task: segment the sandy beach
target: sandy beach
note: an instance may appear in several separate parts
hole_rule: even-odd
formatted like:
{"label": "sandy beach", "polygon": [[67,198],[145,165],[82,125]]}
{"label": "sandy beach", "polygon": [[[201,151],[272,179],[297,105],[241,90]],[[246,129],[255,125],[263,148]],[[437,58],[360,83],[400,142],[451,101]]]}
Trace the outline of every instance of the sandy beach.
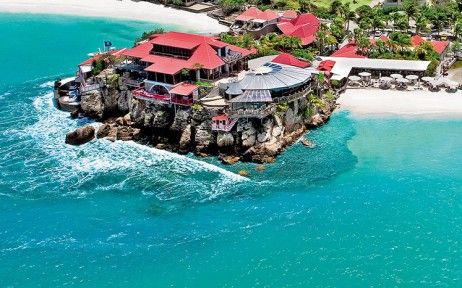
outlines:
{"label": "sandy beach", "polygon": [[351,112],[354,117],[395,116],[426,118],[462,118],[462,90],[455,93],[448,93],[443,90],[439,92],[421,91],[402,91],[390,90],[368,89],[347,89],[347,91],[341,95],[337,102],[340,104],[339,111],[346,110]]}
{"label": "sandy beach", "polygon": [[152,22],[167,25],[176,25],[187,31],[193,31],[203,33],[219,33],[227,30],[227,27],[219,24],[217,20],[211,18],[204,14],[197,14],[181,10],[165,7],[161,5],[144,2],[136,2],[129,0],[14,0],[0,0],[0,12],[21,13],[39,13],[69,15],[112,18]]}

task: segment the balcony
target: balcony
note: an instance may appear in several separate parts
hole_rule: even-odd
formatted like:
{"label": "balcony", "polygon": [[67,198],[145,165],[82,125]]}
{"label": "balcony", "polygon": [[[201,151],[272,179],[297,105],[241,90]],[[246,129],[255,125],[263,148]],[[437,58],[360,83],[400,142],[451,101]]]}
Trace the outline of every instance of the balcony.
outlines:
{"label": "balcony", "polygon": [[242,54],[237,52],[229,51],[227,55],[221,57],[224,62],[226,63],[230,63],[238,60],[242,58]]}
{"label": "balcony", "polygon": [[234,110],[230,111],[229,116],[234,119],[237,118],[253,118],[262,119],[275,112],[277,107],[273,104],[271,104],[262,109],[250,109],[242,108],[238,110]]}
{"label": "balcony", "polygon": [[220,131],[229,132],[234,126],[237,123],[238,119],[236,118],[232,119],[227,123],[225,124],[220,123],[212,122],[212,131]]}
{"label": "balcony", "polygon": [[284,93],[282,96],[276,97],[278,96],[272,98],[274,103],[289,102],[297,100],[306,96],[311,90],[311,86],[307,86],[307,87],[300,91],[285,95]]}
{"label": "balcony", "polygon": [[171,103],[184,106],[191,106],[193,103],[193,99],[185,99],[177,97],[172,97],[171,99]]}
{"label": "balcony", "polygon": [[142,88],[141,88],[133,91],[132,93],[135,98],[137,98],[150,101],[154,101],[167,104],[170,103],[170,95],[166,94],[160,94],[148,92],[146,91]]}

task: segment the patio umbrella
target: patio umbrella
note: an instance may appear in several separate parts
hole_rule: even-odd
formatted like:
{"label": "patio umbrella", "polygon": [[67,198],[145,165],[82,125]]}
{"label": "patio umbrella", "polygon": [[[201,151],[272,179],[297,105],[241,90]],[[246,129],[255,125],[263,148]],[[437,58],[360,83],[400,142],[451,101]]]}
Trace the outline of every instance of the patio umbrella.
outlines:
{"label": "patio umbrella", "polygon": [[405,78],[412,81],[417,80],[419,77],[416,75],[407,75]]}
{"label": "patio umbrella", "polygon": [[410,82],[408,79],[404,78],[398,78],[396,81],[399,83],[406,84]]}
{"label": "patio umbrella", "polygon": [[383,76],[385,77],[381,77],[380,80],[380,81],[385,82],[389,82],[393,80],[391,77],[389,77]]}
{"label": "patio umbrella", "polygon": [[400,74],[394,73],[396,74],[391,74],[390,76],[395,79],[399,79],[404,77]]}
{"label": "patio umbrella", "polygon": [[435,79],[432,77],[424,76],[426,77],[422,77],[421,80],[425,82],[430,82]]}
{"label": "patio umbrella", "polygon": [[367,72],[360,72],[358,75],[362,77],[370,77],[371,75],[371,73]]}
{"label": "patio umbrella", "polygon": [[352,75],[347,78],[351,81],[359,81],[360,79],[360,77],[353,75]]}

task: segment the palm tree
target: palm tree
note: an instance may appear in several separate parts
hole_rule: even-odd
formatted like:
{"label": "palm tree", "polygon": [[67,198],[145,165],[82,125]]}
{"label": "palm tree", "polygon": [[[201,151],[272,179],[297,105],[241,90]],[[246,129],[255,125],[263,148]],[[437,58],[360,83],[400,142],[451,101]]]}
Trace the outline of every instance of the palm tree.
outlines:
{"label": "palm tree", "polygon": [[350,25],[350,21],[356,21],[356,13],[354,11],[350,11],[345,15],[346,25],[346,30],[349,31]]}
{"label": "palm tree", "polygon": [[397,24],[402,17],[398,12],[395,12],[391,14],[391,19],[393,23],[392,26],[392,31],[394,32],[397,25]]}
{"label": "palm tree", "polygon": [[422,32],[428,32],[428,24],[429,24],[428,20],[422,13],[418,13],[416,16],[415,21],[416,30],[416,34],[420,34]]}
{"label": "palm tree", "polygon": [[404,0],[402,5],[403,9],[407,16],[407,25],[409,28],[410,24],[410,19],[412,18],[414,19],[419,10],[419,8],[417,0]]}
{"label": "palm tree", "polygon": [[378,30],[376,29],[384,28],[385,26],[385,21],[383,17],[379,15],[375,15],[373,19],[372,20],[372,24],[371,22],[374,31]]}
{"label": "palm tree", "polygon": [[454,28],[454,34],[457,39],[459,39],[462,35],[462,18],[460,19],[455,23]]}

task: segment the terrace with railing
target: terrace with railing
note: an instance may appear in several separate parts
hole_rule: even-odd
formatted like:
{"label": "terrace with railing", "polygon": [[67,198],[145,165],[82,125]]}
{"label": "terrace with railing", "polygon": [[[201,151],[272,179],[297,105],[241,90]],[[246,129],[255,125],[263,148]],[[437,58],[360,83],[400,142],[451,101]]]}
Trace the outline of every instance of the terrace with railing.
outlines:
{"label": "terrace with railing", "polygon": [[239,118],[235,118],[233,119],[229,119],[231,120],[227,123],[220,123],[212,122],[212,130],[215,131],[220,131],[229,132],[234,126],[237,123],[238,119]]}
{"label": "terrace with railing", "polygon": [[259,109],[254,109],[242,108],[234,110],[232,110],[228,113],[230,118],[255,118],[262,119],[275,112],[276,110],[276,105],[272,104],[268,104],[265,108]]}
{"label": "terrace with railing", "polygon": [[274,103],[289,102],[294,101],[300,99],[304,97],[313,89],[310,88],[312,87],[308,85],[301,90],[288,94],[283,94],[282,96],[276,97],[278,96],[273,96],[273,101]]}
{"label": "terrace with railing", "polygon": [[193,103],[193,99],[185,99],[182,97],[180,97],[172,96],[171,101],[171,103],[180,105],[185,106],[191,106]]}
{"label": "terrace with railing", "polygon": [[242,58],[242,54],[238,52],[229,51],[227,54],[227,55],[221,57],[225,63],[229,63],[233,62]]}
{"label": "terrace with railing", "polygon": [[166,104],[170,103],[171,96],[167,94],[160,94],[148,92],[146,91],[142,88],[141,88],[133,91],[132,93],[135,98],[137,98],[145,100],[158,102],[162,103],[166,103]]}

